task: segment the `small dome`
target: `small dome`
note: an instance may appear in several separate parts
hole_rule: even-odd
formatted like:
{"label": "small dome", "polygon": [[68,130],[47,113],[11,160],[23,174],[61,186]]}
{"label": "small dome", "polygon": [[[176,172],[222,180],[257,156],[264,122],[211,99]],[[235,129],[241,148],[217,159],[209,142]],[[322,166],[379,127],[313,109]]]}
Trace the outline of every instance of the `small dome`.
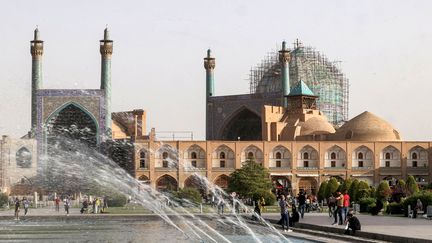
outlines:
{"label": "small dome", "polygon": [[335,133],[335,130],[333,126],[327,121],[325,117],[321,116],[316,116],[318,117],[313,117],[307,120],[301,124],[298,124],[301,126],[300,135],[300,136],[309,135],[319,135],[324,134]]}
{"label": "small dome", "polygon": [[400,136],[399,132],[395,129],[388,122],[373,114],[367,111],[366,111],[353,118],[347,122],[337,130],[332,140],[343,140],[366,141],[400,141]]}

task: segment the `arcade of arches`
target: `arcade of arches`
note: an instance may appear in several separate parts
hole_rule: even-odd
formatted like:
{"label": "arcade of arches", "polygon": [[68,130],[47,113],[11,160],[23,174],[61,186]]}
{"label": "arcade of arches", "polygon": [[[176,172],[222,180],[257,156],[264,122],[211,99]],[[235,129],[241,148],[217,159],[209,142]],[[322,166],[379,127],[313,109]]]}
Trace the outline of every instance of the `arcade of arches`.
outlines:
{"label": "arcade of arches", "polygon": [[[300,142],[234,141],[166,141],[162,144],[143,141],[137,147],[135,153],[134,175],[137,179],[144,175],[153,187],[163,190],[172,187],[184,186],[199,187],[189,176],[195,171],[204,176],[208,176],[210,181],[223,188],[227,188],[229,181],[229,176],[236,168],[240,168],[246,159],[253,158],[269,170],[275,190],[291,191],[296,192],[301,189],[311,192],[316,192],[321,182],[333,177],[340,180],[350,177],[366,181],[376,186],[382,180],[392,178],[388,181],[403,179],[410,175],[414,176],[419,184],[426,184],[432,181],[432,168],[429,162],[432,155],[432,143],[422,142],[369,142],[365,143],[357,142],[334,142],[326,141]],[[180,166],[163,166],[164,155],[159,152],[170,147],[168,157]],[[143,147],[147,150],[146,156],[140,156]]]}

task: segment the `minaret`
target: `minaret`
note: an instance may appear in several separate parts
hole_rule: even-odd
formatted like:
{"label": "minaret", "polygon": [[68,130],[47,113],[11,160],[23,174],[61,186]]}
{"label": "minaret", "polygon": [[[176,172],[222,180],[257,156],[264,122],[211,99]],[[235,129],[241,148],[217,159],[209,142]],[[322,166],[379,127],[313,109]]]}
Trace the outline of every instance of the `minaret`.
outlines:
{"label": "minaret", "polygon": [[211,57],[211,51],[209,48],[207,51],[207,57],[204,58],[204,67],[206,71],[206,139],[213,139],[213,135],[212,134],[213,130],[212,123],[212,103],[209,102],[209,97],[214,96],[214,74],[215,62],[215,58]]}
{"label": "minaret", "polygon": [[104,39],[100,41],[101,66],[101,88],[104,92],[105,100],[105,135],[109,137],[111,136],[111,78],[111,59],[113,51],[113,41],[109,39],[109,32],[108,28],[105,28],[104,33]]}
{"label": "minaret", "polygon": [[42,88],[42,64],[43,46],[43,42],[40,38],[40,33],[37,27],[34,31],[34,38],[31,42],[31,47],[30,51],[32,56],[32,77],[31,75],[32,83],[31,106],[31,127],[32,131],[35,131],[37,124],[37,97],[36,95],[38,90]]}
{"label": "minaret", "polygon": [[290,92],[289,70],[290,52],[286,47],[286,43],[284,40],[282,43],[282,50],[279,51],[279,60],[281,67],[281,72],[282,92],[282,103],[283,107],[287,108],[288,104],[287,103],[287,97]]}

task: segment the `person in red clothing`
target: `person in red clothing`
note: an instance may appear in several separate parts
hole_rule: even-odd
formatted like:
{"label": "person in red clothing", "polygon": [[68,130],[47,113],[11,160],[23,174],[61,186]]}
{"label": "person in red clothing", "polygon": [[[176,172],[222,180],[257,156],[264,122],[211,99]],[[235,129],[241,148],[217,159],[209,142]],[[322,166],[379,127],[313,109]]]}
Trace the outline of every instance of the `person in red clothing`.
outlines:
{"label": "person in red clothing", "polygon": [[345,190],[344,193],[344,197],[343,195],[344,200],[343,205],[344,206],[343,210],[344,214],[343,215],[345,220],[344,221],[346,220],[346,217],[349,210],[350,204],[350,197],[348,193],[348,190]]}
{"label": "person in red clothing", "polygon": [[56,197],[54,201],[55,201],[55,210],[58,211],[59,211],[60,200],[59,197]]}

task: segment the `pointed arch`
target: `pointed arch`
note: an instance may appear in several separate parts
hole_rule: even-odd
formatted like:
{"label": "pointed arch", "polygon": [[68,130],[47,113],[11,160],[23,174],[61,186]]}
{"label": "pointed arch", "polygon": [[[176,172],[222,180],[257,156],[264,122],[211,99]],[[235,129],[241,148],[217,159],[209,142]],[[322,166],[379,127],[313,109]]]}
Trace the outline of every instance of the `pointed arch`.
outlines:
{"label": "pointed arch", "polygon": [[149,153],[147,149],[143,148],[139,150],[138,150],[137,154],[138,160],[138,167],[141,169],[145,169],[149,168]]}
{"label": "pointed arch", "polygon": [[327,168],[338,167],[346,167],[346,154],[345,150],[340,147],[336,145],[334,145],[328,149],[327,150],[325,154],[324,166]]}
{"label": "pointed arch", "polygon": [[427,167],[428,165],[428,151],[424,148],[418,145],[415,146],[409,150],[407,157],[407,167]]}
{"label": "pointed arch", "polygon": [[297,163],[297,167],[302,168],[314,168],[318,169],[319,165],[319,154],[317,150],[311,146],[309,145],[305,145],[298,153]]}
{"label": "pointed arch", "polygon": [[401,167],[401,155],[400,150],[391,145],[389,145],[382,150],[380,154],[380,167]]}
{"label": "pointed arch", "polygon": [[158,149],[155,154],[155,167],[160,168],[177,168],[178,166],[178,154],[177,150],[172,147],[171,145],[165,144],[158,148]]}
{"label": "pointed arch", "polygon": [[16,161],[17,167],[24,168],[30,168],[32,165],[32,154],[28,148],[26,147],[21,147],[16,153]]}
{"label": "pointed arch", "polygon": [[233,150],[224,144],[219,146],[213,151],[212,156],[212,167],[215,168],[234,168],[235,162],[235,154]]}
{"label": "pointed arch", "polygon": [[44,123],[47,131],[47,136],[48,142],[54,142],[58,136],[66,136],[66,137],[79,140],[89,145],[90,146],[95,147],[99,142],[99,124],[97,120],[92,113],[87,110],[86,108],[75,102],[67,102],[58,108],[48,116]]}
{"label": "pointed arch", "polygon": [[218,186],[223,189],[227,189],[229,184],[229,176],[228,176],[224,174],[217,176],[214,180],[214,184]]}
{"label": "pointed arch", "polygon": [[184,151],[183,155],[184,159],[183,158],[185,168],[187,169],[202,168],[206,168],[206,153],[204,149],[200,146],[196,144],[194,144]]}
{"label": "pointed arch", "polygon": [[168,191],[177,190],[178,186],[178,184],[177,180],[173,177],[167,174],[160,176],[156,181],[156,189],[159,191]]}
{"label": "pointed arch", "polygon": [[250,159],[258,163],[262,163],[263,161],[263,153],[261,149],[254,145],[250,145],[244,149],[243,150],[241,156],[241,161],[244,162]]}
{"label": "pointed arch", "polygon": [[226,121],[222,127],[219,137],[223,140],[236,141],[236,140],[251,141],[258,141],[262,139],[262,129],[261,116],[252,110],[246,107],[247,106],[242,106],[234,112],[232,114]]}
{"label": "pointed arch", "polygon": [[373,159],[374,161],[374,155],[372,150],[368,147],[364,145],[361,145],[354,150],[352,154],[352,168],[355,169],[372,169],[374,164]]}
{"label": "pointed arch", "polygon": [[291,152],[285,147],[281,145],[279,145],[274,148],[273,149],[269,155],[269,167],[272,168],[289,168],[291,167],[291,163],[292,157]]}

